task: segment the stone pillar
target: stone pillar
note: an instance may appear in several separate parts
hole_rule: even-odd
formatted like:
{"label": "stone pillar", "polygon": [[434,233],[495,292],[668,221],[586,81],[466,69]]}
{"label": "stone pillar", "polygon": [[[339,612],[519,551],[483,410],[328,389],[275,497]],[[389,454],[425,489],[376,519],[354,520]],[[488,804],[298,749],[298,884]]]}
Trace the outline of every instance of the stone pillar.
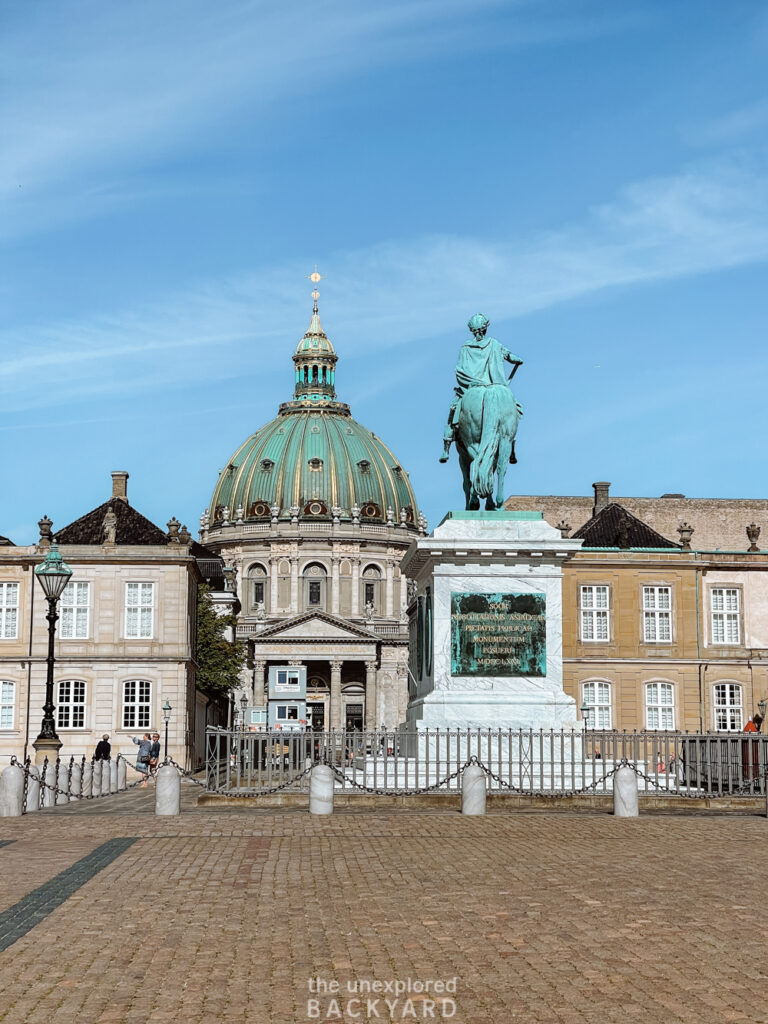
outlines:
{"label": "stone pillar", "polygon": [[634,770],[626,765],[619,768],[614,777],[613,785],[614,807],[614,815],[620,817],[637,817],[639,812],[638,778]]}
{"label": "stone pillar", "polygon": [[265,699],[265,678],[267,662],[264,660],[255,660],[253,671],[253,704],[261,704]]}
{"label": "stone pillar", "polygon": [[394,614],[394,563],[388,559],[386,565],[386,588],[385,613],[388,618],[392,618]]}
{"label": "stone pillar", "polygon": [[[111,760],[104,763],[109,765],[109,785],[106,789],[106,793],[115,794],[118,790],[118,762],[117,757],[109,759]],[[102,793],[105,793],[104,781],[102,775]]]}
{"label": "stone pillar", "polygon": [[329,766],[320,764],[315,766],[310,773],[310,783],[309,810],[311,814],[318,814],[322,815],[331,814],[333,810],[334,783],[335,779],[333,772]]}
{"label": "stone pillar", "polygon": [[104,762],[101,760],[96,760],[93,762],[92,777],[92,795],[94,798],[102,796],[101,784],[102,786],[102,774]]}
{"label": "stone pillar", "polygon": [[360,581],[360,559],[355,557],[352,561],[352,588],[351,611],[352,618],[359,615]]}
{"label": "stone pillar", "polygon": [[330,661],[331,669],[330,692],[330,728],[336,730],[341,729],[341,675],[342,663],[339,659]]}
{"label": "stone pillar", "polygon": [[155,815],[178,815],[180,811],[180,774],[173,765],[167,764],[159,767],[156,775],[155,798]]}
{"label": "stone pillar", "polygon": [[75,801],[80,798],[81,794],[82,776],[81,763],[75,762],[72,767],[70,775],[70,783],[69,787],[70,801]]}
{"label": "stone pillar", "polygon": [[93,762],[87,760],[82,768],[81,794],[83,798],[90,798],[92,795],[93,769]]}
{"label": "stone pillar", "polygon": [[40,769],[35,765],[30,765],[28,772],[26,803],[26,812],[29,813],[39,810],[40,796]]}
{"label": "stone pillar", "polygon": [[299,585],[298,562],[298,557],[291,557],[291,606],[290,610],[292,614],[298,614],[299,610]]}
{"label": "stone pillar", "polygon": [[461,774],[461,810],[463,815],[484,815],[486,808],[486,795],[487,791],[486,774],[479,765],[469,765]]}
{"label": "stone pillar", "polygon": [[24,770],[19,764],[13,764],[6,767],[0,776],[0,816],[16,817],[22,815],[24,802]]}
{"label": "stone pillar", "polygon": [[60,805],[69,803],[69,764],[61,760],[58,765],[57,780],[56,784],[59,791],[56,795],[55,800],[55,804]]}
{"label": "stone pillar", "polygon": [[118,755],[117,760],[117,791],[124,791],[127,787],[127,765],[125,760],[122,755]]}
{"label": "stone pillar", "polygon": [[370,732],[375,730],[377,725],[377,694],[376,665],[374,661],[370,660],[365,662],[366,679],[365,688],[365,721],[364,726],[366,731]]}
{"label": "stone pillar", "polygon": [[337,556],[333,556],[332,561],[331,588],[331,610],[334,615],[340,615],[340,588],[339,559]]}
{"label": "stone pillar", "polygon": [[56,784],[57,773],[55,763],[49,762],[42,775],[42,780],[45,785],[42,803],[43,807],[48,808],[54,806],[56,797],[54,788]]}
{"label": "stone pillar", "polygon": [[278,607],[278,586],[280,557],[275,556],[270,559],[270,602],[268,610],[272,615],[276,614]]}

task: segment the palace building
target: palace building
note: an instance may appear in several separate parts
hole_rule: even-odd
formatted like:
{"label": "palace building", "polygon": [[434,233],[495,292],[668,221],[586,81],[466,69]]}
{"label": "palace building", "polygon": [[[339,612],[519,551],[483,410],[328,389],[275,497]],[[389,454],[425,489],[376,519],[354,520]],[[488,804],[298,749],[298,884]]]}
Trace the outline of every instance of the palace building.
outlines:
{"label": "palace building", "polygon": [[577,701],[588,726],[601,729],[640,730],[739,731],[768,700],[768,551],[759,549],[760,526],[768,513],[768,499],[690,499],[676,493],[655,498],[611,497],[608,482],[594,483],[594,496],[513,496],[505,503],[508,509],[537,510],[564,535],[583,540],[582,547],[563,567],[563,682],[565,691]]}
{"label": "palace building", "polygon": [[248,437],[228,460],[214,488],[211,503],[201,519],[200,541],[234,567],[242,606],[237,634],[248,641],[252,674],[244,681],[243,692],[250,706],[270,706],[270,724],[310,723],[315,729],[393,727],[404,720],[407,701],[408,591],[398,566],[413,537],[426,533],[426,520],[420,512],[406,468],[379,437],[352,418],[349,406],[336,398],[337,353],[320,323],[315,289],[311,320],[293,355],[293,398],[280,405],[277,417]]}

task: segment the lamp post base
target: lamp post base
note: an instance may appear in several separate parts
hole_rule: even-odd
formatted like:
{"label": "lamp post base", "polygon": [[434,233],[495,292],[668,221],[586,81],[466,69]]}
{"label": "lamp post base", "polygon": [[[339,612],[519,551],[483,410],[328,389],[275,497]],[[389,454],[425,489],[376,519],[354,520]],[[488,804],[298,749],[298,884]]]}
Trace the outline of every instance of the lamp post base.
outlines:
{"label": "lamp post base", "polygon": [[50,761],[55,761],[59,754],[63,742],[58,738],[46,738],[38,737],[33,744],[35,751],[35,764],[39,766],[43,764],[46,758]]}

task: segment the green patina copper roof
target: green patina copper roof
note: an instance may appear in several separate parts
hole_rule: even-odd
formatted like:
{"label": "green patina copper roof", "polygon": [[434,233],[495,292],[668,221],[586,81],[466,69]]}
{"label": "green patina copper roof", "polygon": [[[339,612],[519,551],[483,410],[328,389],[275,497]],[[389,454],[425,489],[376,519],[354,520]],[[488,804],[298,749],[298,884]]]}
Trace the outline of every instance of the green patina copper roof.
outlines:
{"label": "green patina copper roof", "polygon": [[349,520],[353,504],[361,507],[363,520],[383,522],[390,507],[397,523],[405,507],[409,526],[417,527],[418,505],[407,474],[389,448],[369,430],[351,418],[349,406],[335,400],[335,368],[337,357],[332,344],[323,331],[315,303],[310,325],[294,354],[295,376],[294,400],[281,404],[278,417],[252,435],[237,449],[220,475],[211,500],[210,513],[211,526],[221,521],[225,506],[229,511],[230,522],[235,520],[238,507],[242,507],[246,521],[268,520],[271,506],[280,505],[280,519],[290,518],[289,508],[298,506],[300,519],[330,519],[332,507],[342,508],[341,519]]}

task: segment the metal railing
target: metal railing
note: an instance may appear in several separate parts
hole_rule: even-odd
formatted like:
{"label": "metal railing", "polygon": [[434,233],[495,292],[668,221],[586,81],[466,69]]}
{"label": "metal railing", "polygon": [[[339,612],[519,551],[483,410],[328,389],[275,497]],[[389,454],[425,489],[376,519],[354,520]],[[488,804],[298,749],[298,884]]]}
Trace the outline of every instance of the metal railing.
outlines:
{"label": "metal railing", "polygon": [[233,796],[248,796],[289,790],[307,791],[311,765],[323,763],[333,766],[337,790],[393,794],[459,790],[461,771],[472,757],[487,769],[490,791],[509,791],[530,795],[561,795],[583,793],[611,793],[616,766],[628,761],[637,769],[642,793],[699,797],[765,795],[768,769],[768,737],[745,734],[697,734],[674,732],[643,732],[472,729],[454,730],[300,731],[255,732],[213,729],[207,731],[206,787],[209,792]]}

